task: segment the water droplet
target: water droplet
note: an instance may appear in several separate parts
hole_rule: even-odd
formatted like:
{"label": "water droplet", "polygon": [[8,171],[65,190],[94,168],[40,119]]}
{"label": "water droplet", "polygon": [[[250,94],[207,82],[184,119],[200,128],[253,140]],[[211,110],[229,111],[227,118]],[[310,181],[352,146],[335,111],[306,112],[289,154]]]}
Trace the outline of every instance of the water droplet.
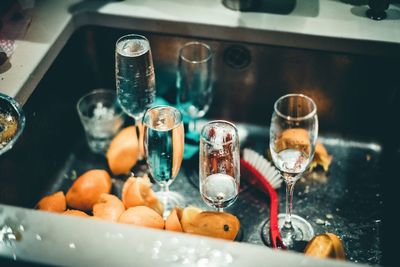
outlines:
{"label": "water droplet", "polygon": [[308,184],[305,188],[304,194],[305,192],[305,194],[309,193],[309,190],[310,188]]}
{"label": "water droplet", "polygon": [[16,261],[17,259],[17,257],[15,253],[13,253],[13,260]]}
{"label": "water droplet", "polygon": [[160,249],[158,248],[152,248],[151,253],[151,258],[154,259],[158,259],[160,253]]}
{"label": "water droplet", "polygon": [[160,248],[162,246],[162,242],[158,240],[154,242],[154,248]]}
{"label": "water droplet", "polygon": [[325,221],[321,219],[317,218],[315,221],[316,224],[323,225],[325,224]]}
{"label": "water droplet", "polygon": [[76,247],[74,243],[69,243],[69,248],[71,249],[75,249]]}
{"label": "water droplet", "polygon": [[195,253],[195,249],[191,247],[187,250],[188,255],[189,254],[194,254]]}
{"label": "water droplet", "polygon": [[25,231],[25,229],[23,225],[21,225],[23,224],[19,225],[19,230],[23,232]]}
{"label": "water droplet", "polygon": [[326,218],[329,219],[333,219],[333,215],[331,214],[326,214]]}
{"label": "water droplet", "polygon": [[217,258],[219,258],[221,256],[221,252],[218,250],[212,250],[211,253],[212,257]]}
{"label": "water droplet", "polygon": [[197,261],[197,266],[199,267],[203,267],[204,265],[204,267],[208,266],[209,262],[209,259],[205,258],[202,258]]}
{"label": "water droplet", "polygon": [[175,237],[171,239],[170,242],[171,245],[175,245],[179,244],[179,239]]}
{"label": "water droplet", "polygon": [[227,253],[225,256],[225,263],[229,264],[232,263],[233,263],[233,258],[231,254]]}
{"label": "water droplet", "polygon": [[36,239],[36,240],[41,241],[42,239],[42,237],[38,234],[35,235]]}

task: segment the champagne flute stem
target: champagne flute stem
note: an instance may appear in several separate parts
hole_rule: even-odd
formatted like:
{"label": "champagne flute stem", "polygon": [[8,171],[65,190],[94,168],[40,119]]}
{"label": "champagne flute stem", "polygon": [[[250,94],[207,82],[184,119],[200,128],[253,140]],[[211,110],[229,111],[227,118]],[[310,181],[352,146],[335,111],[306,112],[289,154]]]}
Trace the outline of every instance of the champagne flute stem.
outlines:
{"label": "champagne flute stem", "polygon": [[189,121],[189,126],[188,124],[189,132],[196,133],[197,129],[197,119],[195,118],[191,118]]}
{"label": "champagne flute stem", "polygon": [[164,212],[163,216],[165,220],[169,214],[169,210],[167,213],[169,197],[170,190],[169,189],[169,185],[167,184],[160,184],[160,191],[162,192],[162,196],[161,200],[164,208]]}
{"label": "champagne flute stem", "polygon": [[288,234],[294,235],[294,229],[292,224],[291,219],[293,204],[293,197],[294,187],[296,182],[292,180],[289,181],[285,179],[286,183],[286,209],[285,222],[283,227],[285,228],[285,232]]}
{"label": "champagne flute stem", "polygon": [[143,159],[144,157],[144,126],[142,121],[142,117],[136,120],[135,121],[138,131],[137,130],[138,135],[139,145],[139,159]]}

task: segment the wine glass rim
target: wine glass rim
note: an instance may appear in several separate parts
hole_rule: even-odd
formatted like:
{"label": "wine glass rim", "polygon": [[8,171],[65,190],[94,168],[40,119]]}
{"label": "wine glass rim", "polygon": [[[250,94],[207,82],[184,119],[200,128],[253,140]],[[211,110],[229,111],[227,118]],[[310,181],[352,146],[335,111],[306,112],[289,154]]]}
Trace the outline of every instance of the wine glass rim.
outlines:
{"label": "wine glass rim", "polygon": [[142,123],[152,129],[156,129],[153,126],[145,122],[146,115],[151,111],[155,109],[167,108],[171,109],[179,114],[179,119],[177,120],[175,120],[173,127],[168,127],[168,129],[162,129],[164,130],[157,129],[157,131],[168,131],[174,129],[178,127],[182,124],[182,114],[179,109],[176,108],[172,106],[166,105],[156,105],[146,110],[145,114],[143,116]]}
{"label": "wine glass rim", "polygon": [[[196,41],[186,42],[180,49],[179,52],[179,57],[183,60],[189,63],[196,64],[204,63],[210,60],[212,56],[212,52],[211,47],[207,44],[202,42]],[[199,45],[203,47],[205,47],[208,52],[208,56],[203,59],[199,60],[191,60],[184,56],[183,54],[183,50],[188,47],[194,45]]]}
{"label": "wine glass rim", "polygon": [[82,118],[88,119],[92,118],[88,116],[83,113],[80,108],[80,104],[88,97],[99,93],[104,93],[113,95],[115,99],[115,103],[118,105],[118,109],[115,109],[115,113],[113,117],[111,118],[105,118],[102,120],[107,121],[111,121],[115,119],[115,117],[121,117],[124,113],[124,111],[120,105],[118,100],[117,99],[117,95],[115,91],[110,89],[103,88],[99,88],[91,91],[87,93],[80,97],[76,105],[77,110],[79,114]]}
{"label": "wine glass rim", "polygon": [[[123,40],[126,39],[139,39],[143,40],[147,43],[148,47],[149,48],[143,51],[139,54],[138,54],[134,56],[138,56],[142,55],[148,51],[152,50],[151,49],[149,40],[143,35],[139,34],[132,33],[134,34],[127,34],[122,36],[118,38],[115,44],[116,49],[116,53],[118,54],[122,54],[120,50],[118,48],[119,43]],[[137,38],[128,38],[130,37],[139,37]]]}
{"label": "wine glass rim", "polygon": [[[234,130],[236,135],[236,139],[240,138],[238,136],[238,130],[236,126],[236,125],[231,122],[224,120],[213,120],[208,122],[202,127],[202,128],[200,136],[204,143],[210,144],[214,144],[216,142],[210,141],[204,138],[203,132],[207,126],[212,125],[210,124],[220,123],[224,123],[230,125]],[[234,142],[236,140],[234,139],[232,139],[232,140],[221,143],[218,144],[222,145],[226,145]]]}
{"label": "wine glass rim", "polygon": [[150,41],[143,35],[134,33],[130,33],[132,34],[128,34],[120,36],[117,40],[116,43],[117,44],[123,39],[125,39],[129,37],[139,37],[139,38],[144,40],[148,42]]}
{"label": "wine glass rim", "polygon": [[[309,119],[316,115],[317,109],[317,107],[314,101],[309,97],[303,94],[298,94],[292,93],[294,94],[287,94],[282,96],[277,100],[275,101],[274,106],[274,110],[276,114],[285,119],[295,121],[300,121]],[[289,116],[282,113],[278,110],[278,103],[285,98],[294,97],[301,97],[306,99],[311,103],[312,107],[312,108],[311,112],[310,112],[304,116],[298,117]]]}

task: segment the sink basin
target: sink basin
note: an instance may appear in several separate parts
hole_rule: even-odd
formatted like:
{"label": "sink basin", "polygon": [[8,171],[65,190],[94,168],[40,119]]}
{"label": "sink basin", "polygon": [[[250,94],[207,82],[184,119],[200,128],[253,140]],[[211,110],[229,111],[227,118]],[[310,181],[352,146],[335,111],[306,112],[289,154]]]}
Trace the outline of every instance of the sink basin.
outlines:
{"label": "sink basin", "polygon": [[[309,215],[314,227],[320,232],[327,231],[335,232],[342,237],[346,247],[349,261],[381,265],[386,245],[383,238],[385,213],[383,194],[386,184],[383,180],[385,165],[399,155],[399,147],[391,128],[383,119],[393,107],[393,101],[399,82],[397,71],[398,63],[393,58],[319,51],[250,43],[246,42],[219,40],[217,36],[208,39],[185,35],[172,35],[153,32],[134,31],[145,36],[150,40],[155,66],[157,95],[170,103],[175,104],[175,72],[179,47],[188,41],[201,40],[208,43],[214,51],[214,85],[215,91],[213,103],[205,119],[217,118],[233,121],[249,132],[249,139],[241,146],[250,146],[264,154],[267,146],[268,129],[273,103],[279,96],[291,92],[301,92],[313,98],[317,104],[321,139],[333,156],[333,165],[331,171],[319,177],[326,182],[305,181],[300,185],[294,209]],[[76,31],[25,104],[26,124],[25,130],[12,150],[0,158],[0,203],[25,208],[33,208],[39,199],[45,195],[58,190],[65,190],[73,178],[89,168],[106,167],[105,158],[91,154],[84,141],[84,133],[75,109],[79,97],[96,88],[115,88],[114,59],[115,41],[122,35],[133,32],[128,30],[96,26],[85,26]],[[247,197],[253,206],[248,211],[247,218],[240,216],[239,206],[230,210],[243,220],[252,234],[244,237],[242,241],[264,246],[258,233],[264,217],[248,220],[255,214],[268,214],[264,196],[250,188],[241,188]],[[196,173],[193,161],[186,161],[175,186],[190,191],[194,203],[202,205],[196,188],[187,177]],[[115,179],[116,191],[122,180]],[[45,216],[37,212],[34,219]],[[279,190],[282,204],[284,192]],[[56,222],[60,222],[60,218],[51,218]],[[333,263],[325,262],[327,266]]]}

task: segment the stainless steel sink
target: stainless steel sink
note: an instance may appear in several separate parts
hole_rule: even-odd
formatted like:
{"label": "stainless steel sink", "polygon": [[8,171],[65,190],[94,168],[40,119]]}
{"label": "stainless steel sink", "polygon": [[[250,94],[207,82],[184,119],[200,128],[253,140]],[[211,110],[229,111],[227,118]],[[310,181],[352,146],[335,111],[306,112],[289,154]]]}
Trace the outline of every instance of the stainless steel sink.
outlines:
{"label": "stainless steel sink", "polygon": [[[318,231],[336,231],[344,240],[350,261],[375,264],[381,264],[388,244],[386,218],[387,202],[383,197],[386,187],[390,186],[388,181],[390,172],[387,168],[399,155],[398,135],[386,118],[394,118],[399,96],[398,62],[396,58],[302,49],[251,43],[244,40],[232,41],[201,38],[189,35],[174,35],[136,31],[147,36],[151,44],[155,67],[158,97],[175,104],[175,74],[178,50],[186,41],[201,40],[211,45],[215,55],[214,74],[215,99],[205,119],[221,118],[235,122],[249,130],[251,137],[242,146],[250,146],[262,153],[266,152],[267,136],[273,102],[280,96],[289,92],[302,92],[313,98],[317,102],[321,138],[334,158],[333,168],[327,175],[328,185],[304,182],[298,191],[304,193],[307,187],[312,188],[308,196],[299,196],[295,208],[309,215]],[[114,59],[115,41],[122,35],[132,31],[96,26],[85,26],[74,34],[24,106],[26,117],[26,128],[19,141],[12,150],[0,158],[0,203],[22,207],[33,208],[38,200],[47,193],[66,188],[71,177],[89,168],[106,166],[105,159],[90,153],[84,142],[84,134],[75,109],[75,105],[80,96],[95,88],[115,88]],[[193,161],[187,161],[176,186],[182,185],[195,200],[197,189],[186,177],[194,175]],[[247,188],[244,194],[261,204],[265,196]],[[263,220],[262,216],[252,220],[244,219],[255,233]],[[253,203],[252,214],[267,214],[265,202],[258,206]],[[243,241],[263,245],[260,236],[244,237]],[[327,225],[325,215],[335,213],[339,219]],[[116,179],[116,194],[121,181]],[[234,207],[232,212],[239,213],[240,209]],[[320,224],[317,218],[325,223]]]}

